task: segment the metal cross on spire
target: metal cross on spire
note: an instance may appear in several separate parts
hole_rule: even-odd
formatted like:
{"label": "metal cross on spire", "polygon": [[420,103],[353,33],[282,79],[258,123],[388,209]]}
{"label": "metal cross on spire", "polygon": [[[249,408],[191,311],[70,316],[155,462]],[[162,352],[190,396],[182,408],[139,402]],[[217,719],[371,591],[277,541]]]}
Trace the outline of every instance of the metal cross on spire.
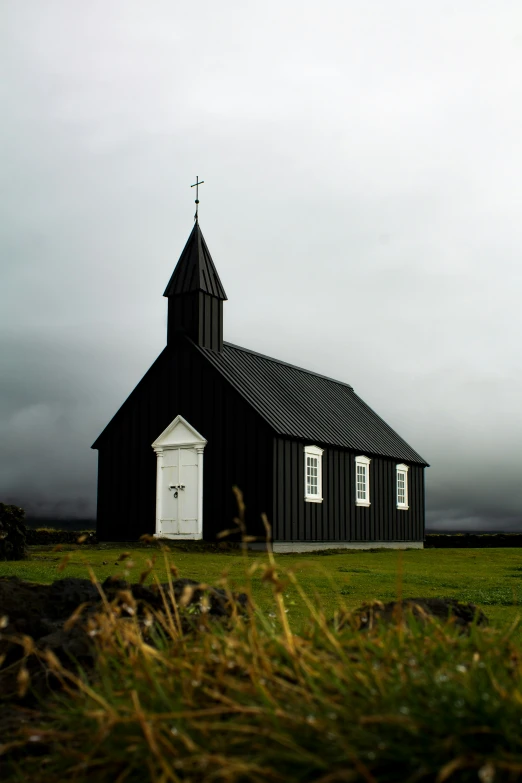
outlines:
{"label": "metal cross on spire", "polygon": [[195,200],[196,208],[195,217],[194,215],[195,222],[198,222],[198,218],[199,196],[199,185],[204,184],[204,181],[199,181],[199,177],[197,176],[196,180],[198,180],[192,186],[191,184],[191,188],[196,187],[196,198]]}

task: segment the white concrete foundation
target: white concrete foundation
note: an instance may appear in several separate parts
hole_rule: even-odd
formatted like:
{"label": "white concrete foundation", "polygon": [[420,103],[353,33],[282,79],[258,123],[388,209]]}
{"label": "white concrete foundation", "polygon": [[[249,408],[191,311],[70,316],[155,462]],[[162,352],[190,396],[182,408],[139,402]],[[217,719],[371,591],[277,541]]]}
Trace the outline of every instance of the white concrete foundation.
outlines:
{"label": "white concrete foundation", "polygon": [[[321,541],[315,542],[279,542],[275,541],[272,545],[274,553],[298,553],[340,549],[355,550],[382,549],[423,549],[424,545],[423,541],[383,541],[351,542]],[[255,550],[265,550],[267,546],[263,543],[249,544],[249,548]]]}

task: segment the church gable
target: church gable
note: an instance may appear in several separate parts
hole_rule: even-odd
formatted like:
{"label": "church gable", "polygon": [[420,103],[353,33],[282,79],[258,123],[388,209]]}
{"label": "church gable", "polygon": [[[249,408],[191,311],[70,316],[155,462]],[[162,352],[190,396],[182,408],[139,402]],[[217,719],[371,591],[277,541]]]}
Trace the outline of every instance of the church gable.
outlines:
{"label": "church gable", "polygon": [[201,446],[207,443],[206,439],[180,415],[177,415],[171,423],[151,445],[156,450],[172,447],[181,446]]}

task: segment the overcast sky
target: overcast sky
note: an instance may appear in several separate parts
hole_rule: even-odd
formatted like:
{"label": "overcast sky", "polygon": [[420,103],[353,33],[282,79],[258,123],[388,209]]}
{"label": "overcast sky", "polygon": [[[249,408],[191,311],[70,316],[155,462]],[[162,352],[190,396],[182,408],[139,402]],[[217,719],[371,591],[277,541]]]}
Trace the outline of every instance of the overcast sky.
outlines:
{"label": "overcast sky", "polygon": [[0,500],[19,503],[32,515],[92,516],[95,510],[97,453],[89,447],[166,343],[166,301],[161,295],[193,225],[195,177],[202,177],[200,223],[229,299],[225,306],[225,339],[347,382],[432,465],[426,472],[428,523],[432,526],[522,528],[522,219],[522,5],[519,0],[199,0],[195,3],[152,0],[2,0],[0,32],[3,77],[0,82],[1,195],[0,390]]}

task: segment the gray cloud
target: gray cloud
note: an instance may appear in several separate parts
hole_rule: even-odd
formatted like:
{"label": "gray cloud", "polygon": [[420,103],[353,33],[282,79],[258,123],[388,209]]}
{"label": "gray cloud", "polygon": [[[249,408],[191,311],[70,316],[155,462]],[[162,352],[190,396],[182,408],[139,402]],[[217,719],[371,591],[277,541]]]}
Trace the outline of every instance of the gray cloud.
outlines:
{"label": "gray cloud", "polygon": [[429,524],[512,527],[522,522],[521,395],[521,179],[522,10],[518,2],[436,2],[346,2],[214,3],[207,0],[182,8],[167,2],[19,2],[7,0],[0,40],[9,77],[1,88],[2,279],[0,357],[0,496],[39,514],[85,516],[95,509],[96,457],[89,446],[165,344],[166,306],[161,294],[192,225],[194,175],[206,179],[201,192],[201,224],[229,297],[225,318],[226,339],[346,381],[431,463],[426,479]]}

